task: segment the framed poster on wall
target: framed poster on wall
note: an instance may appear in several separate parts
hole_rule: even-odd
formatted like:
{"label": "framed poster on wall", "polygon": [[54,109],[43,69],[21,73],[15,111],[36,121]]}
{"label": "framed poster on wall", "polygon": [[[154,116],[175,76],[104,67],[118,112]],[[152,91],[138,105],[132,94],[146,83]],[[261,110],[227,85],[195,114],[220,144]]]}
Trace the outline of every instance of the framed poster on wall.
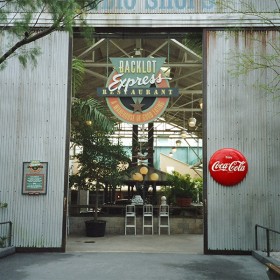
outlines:
{"label": "framed poster on wall", "polygon": [[48,163],[46,162],[41,162],[37,160],[32,160],[34,161],[27,162],[23,162],[23,177],[22,190],[22,194],[35,195],[43,195],[47,193],[47,181]]}

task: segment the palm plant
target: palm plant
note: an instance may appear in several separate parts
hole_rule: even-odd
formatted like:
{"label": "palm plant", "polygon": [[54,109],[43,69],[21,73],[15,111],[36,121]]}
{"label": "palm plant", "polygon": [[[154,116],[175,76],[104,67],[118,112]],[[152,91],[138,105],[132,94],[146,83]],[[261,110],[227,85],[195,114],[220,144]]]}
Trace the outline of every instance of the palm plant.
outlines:
{"label": "palm plant", "polygon": [[72,132],[74,132],[77,125],[83,122],[90,122],[95,123],[106,131],[110,131],[114,128],[115,122],[112,117],[112,114],[108,110],[108,109],[103,106],[104,105],[93,98],[87,100],[83,100],[75,96],[83,83],[85,70],[84,62],[77,58],[73,58],[72,63],[72,121],[71,119],[72,127]]}
{"label": "palm plant", "polygon": [[72,92],[71,137],[71,142],[73,146],[78,146],[82,148],[82,152],[75,156],[79,164],[79,169],[77,174],[70,176],[69,181],[70,187],[76,185],[81,189],[92,190],[96,190],[96,196],[94,216],[94,220],[89,222],[93,222],[94,227],[98,227],[105,223],[102,221],[97,221],[98,205],[98,192],[106,183],[114,187],[118,185],[123,177],[123,171],[119,170],[118,166],[129,160],[120,144],[114,145],[109,141],[108,136],[114,131],[115,121],[112,119],[111,114],[100,102],[92,98],[85,100],[75,97],[83,83],[85,69],[84,62],[74,57],[72,65]]}
{"label": "palm plant", "polygon": [[75,57],[72,60],[72,97],[76,97],[75,96],[79,89],[82,85],[84,79],[85,69],[85,65],[83,61]]}

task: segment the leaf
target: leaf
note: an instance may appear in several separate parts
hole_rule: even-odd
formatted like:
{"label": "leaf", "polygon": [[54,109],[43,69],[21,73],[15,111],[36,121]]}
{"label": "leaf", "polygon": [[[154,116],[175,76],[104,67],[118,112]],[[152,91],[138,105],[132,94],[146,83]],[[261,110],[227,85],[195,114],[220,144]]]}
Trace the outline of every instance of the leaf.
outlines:
{"label": "leaf", "polygon": [[[31,43],[33,38],[34,41],[46,36],[55,31],[61,30],[62,28],[72,34],[74,26],[77,26],[77,22],[80,18],[83,27],[87,27],[86,17],[87,13],[98,5],[102,1],[96,0],[91,1],[71,0],[12,0],[6,1],[3,4],[0,3],[0,17],[1,25],[0,34],[4,32],[8,32],[14,36],[15,41],[4,46],[1,45],[0,64],[0,69],[3,69],[9,58],[15,55],[19,58],[19,61],[25,68],[29,62],[36,66],[36,57],[40,54],[33,52],[27,47],[25,51],[22,47]],[[46,11],[51,15],[50,20],[50,26],[43,28],[37,25],[40,16]],[[35,14],[38,18],[33,18]],[[32,36],[33,32],[37,36]],[[92,36],[92,32],[88,35]]]}
{"label": "leaf", "polygon": [[75,96],[82,84],[84,79],[85,67],[83,60],[81,60],[77,58],[74,57],[72,61],[72,96]]}
{"label": "leaf", "polygon": [[113,130],[115,123],[113,120],[111,120],[107,112],[107,111],[101,103],[96,100],[92,98],[84,101],[76,98],[74,100],[73,98],[73,103],[72,110],[75,118],[77,119],[81,119],[85,122],[86,120],[90,120],[98,126],[109,132]]}

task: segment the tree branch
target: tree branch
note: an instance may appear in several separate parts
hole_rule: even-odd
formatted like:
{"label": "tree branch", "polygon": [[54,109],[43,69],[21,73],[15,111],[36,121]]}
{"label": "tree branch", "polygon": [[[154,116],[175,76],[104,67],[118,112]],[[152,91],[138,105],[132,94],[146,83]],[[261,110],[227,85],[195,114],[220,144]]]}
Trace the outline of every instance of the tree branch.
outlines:
{"label": "tree branch", "polygon": [[0,57],[0,65],[8,58],[14,53],[21,47],[37,40],[46,36],[50,34],[54,31],[58,29],[59,25],[62,20],[64,16],[63,14],[53,25],[46,29],[32,36],[23,38],[23,39],[19,41],[11,48],[5,53]]}
{"label": "tree branch", "polygon": [[[44,11],[46,7],[46,3],[42,8],[35,22],[32,27],[27,28],[29,30],[25,30],[25,37],[21,39],[17,42],[0,57],[0,65],[2,64],[9,58],[14,54],[16,54],[16,51],[23,46],[33,42],[43,37],[48,35],[59,28],[69,28],[68,24],[72,26],[75,19],[82,16],[82,14],[93,8],[96,8],[101,1],[102,0],[95,0],[84,3],[86,4],[81,7],[81,12],[77,12],[74,16],[70,11],[71,19],[68,19],[69,13],[68,15],[69,10],[65,6],[60,16],[55,20],[51,26],[42,31],[37,32],[30,32],[31,28],[33,31],[36,26],[41,15]],[[8,24],[10,24],[16,19],[17,11],[13,17]],[[9,25],[5,25],[2,30],[6,30],[4,29]],[[73,8],[69,3],[69,7]],[[24,33],[24,31],[21,30],[20,32]],[[54,14],[56,14],[56,10]],[[14,33],[16,32],[11,32]]]}

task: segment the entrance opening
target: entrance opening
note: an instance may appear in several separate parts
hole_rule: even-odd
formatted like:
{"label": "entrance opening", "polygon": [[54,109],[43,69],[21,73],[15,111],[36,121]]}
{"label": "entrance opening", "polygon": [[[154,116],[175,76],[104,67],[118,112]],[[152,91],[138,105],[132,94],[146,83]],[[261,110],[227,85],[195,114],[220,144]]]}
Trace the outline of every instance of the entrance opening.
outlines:
{"label": "entrance opening", "polygon": [[[175,171],[182,175],[189,174],[192,179],[199,178],[203,179],[202,168],[202,144],[203,132],[202,119],[203,101],[202,32],[171,33],[137,30],[135,32],[119,33],[116,29],[109,32],[101,32],[97,31],[91,39],[84,39],[79,33],[75,33],[73,41],[73,58],[82,61],[82,82],[79,88],[73,93],[73,97],[80,100],[95,99],[116,123],[114,133],[110,136],[110,140],[117,143],[121,141],[131,158],[134,167],[145,165],[159,173],[171,173]],[[127,123],[115,117],[110,111],[105,99],[97,95],[97,88],[105,88],[114,67],[110,58],[165,58],[161,70],[168,79],[170,88],[177,88],[180,95],[170,98],[167,106],[164,112],[149,124],[142,123],[138,125]],[[126,204],[131,203],[134,193],[134,180],[126,179],[127,184],[121,185],[116,188],[101,190],[97,195],[94,191],[86,190],[81,190],[77,184],[71,187],[69,203],[69,236],[85,236],[84,221],[90,219],[94,211],[94,204],[98,200],[98,215],[107,221],[106,235],[124,235],[124,213]],[[203,227],[202,214],[202,186],[197,192],[196,198],[192,202],[191,206],[177,205],[175,200],[167,201],[170,206],[171,234],[191,234],[197,234],[202,236]],[[144,201],[159,206],[167,186],[155,181],[157,195],[156,200],[152,189],[147,188]],[[77,173],[78,163],[75,157],[82,149],[72,142],[70,154],[70,175]],[[133,101],[129,101],[122,106],[128,106]],[[145,156],[150,155],[149,148],[152,148],[152,156]],[[135,147],[139,148],[135,156]],[[109,222],[115,225],[110,227]],[[79,120],[71,119],[77,123]],[[137,136],[135,145],[135,132]],[[181,218],[180,222],[174,220]]]}

